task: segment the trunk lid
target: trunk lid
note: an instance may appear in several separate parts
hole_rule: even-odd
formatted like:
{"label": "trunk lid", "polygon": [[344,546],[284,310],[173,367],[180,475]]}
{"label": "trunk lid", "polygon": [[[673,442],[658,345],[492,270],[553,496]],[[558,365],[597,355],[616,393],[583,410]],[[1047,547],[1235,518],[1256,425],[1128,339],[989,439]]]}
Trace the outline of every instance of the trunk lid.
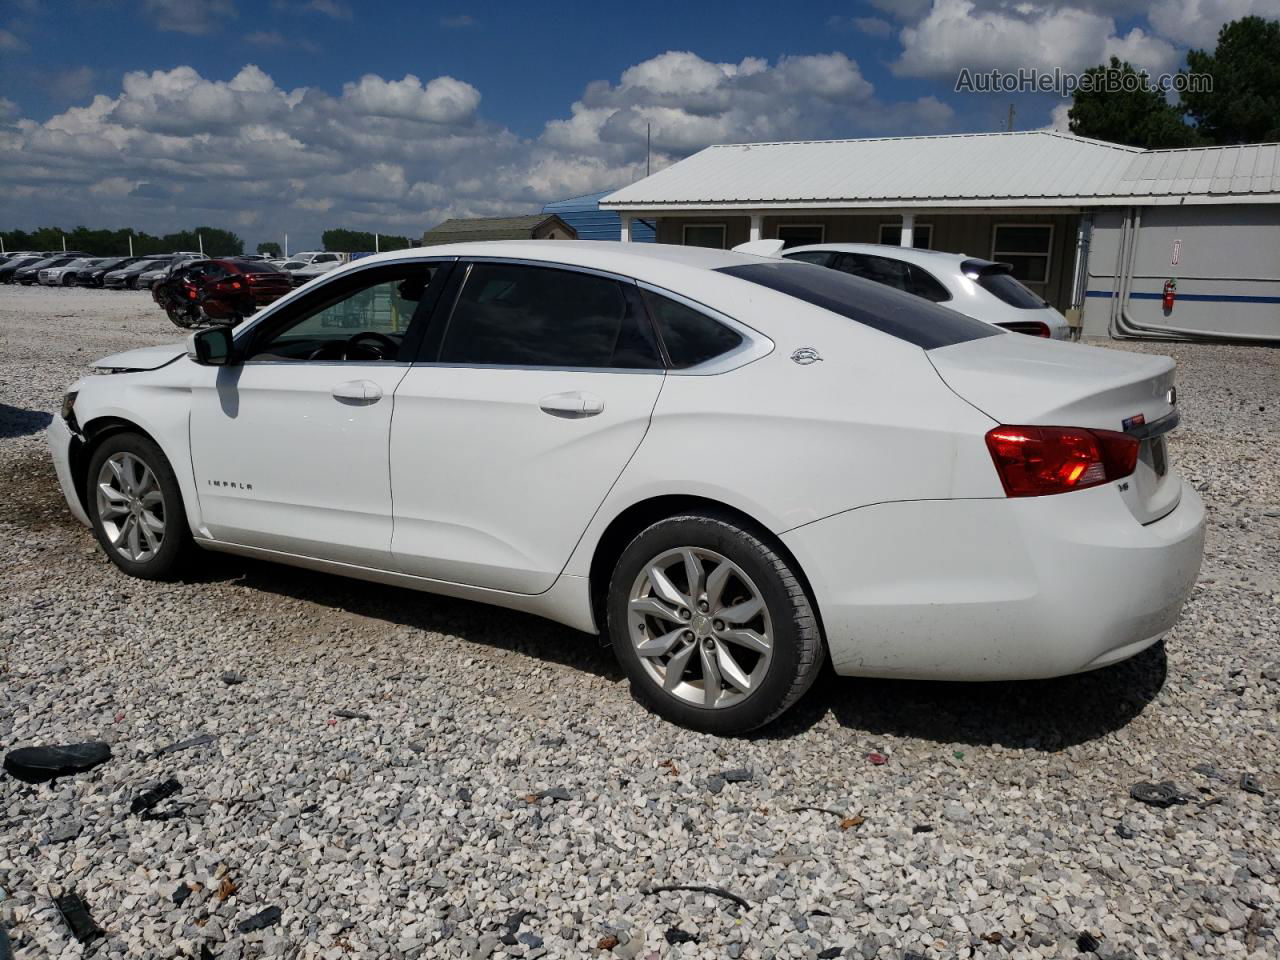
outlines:
{"label": "trunk lid", "polygon": [[1182,483],[1170,468],[1165,433],[1177,424],[1173,359],[1018,335],[985,338],[928,351],[927,355],[940,376],[955,393],[1001,424],[1071,426],[1127,432],[1142,437],[1137,468],[1132,476],[1117,484],[1126,503],[1138,522],[1151,523],[1177,507]]}

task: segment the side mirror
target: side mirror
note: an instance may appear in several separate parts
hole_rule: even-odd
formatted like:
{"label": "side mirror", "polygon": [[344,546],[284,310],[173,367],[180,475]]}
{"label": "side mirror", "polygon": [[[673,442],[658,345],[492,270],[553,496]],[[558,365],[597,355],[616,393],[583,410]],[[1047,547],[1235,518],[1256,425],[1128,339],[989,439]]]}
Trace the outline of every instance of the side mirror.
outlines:
{"label": "side mirror", "polygon": [[187,343],[187,356],[197,364],[211,366],[232,365],[238,362],[235,351],[231,328],[224,326],[214,326],[191,334]]}

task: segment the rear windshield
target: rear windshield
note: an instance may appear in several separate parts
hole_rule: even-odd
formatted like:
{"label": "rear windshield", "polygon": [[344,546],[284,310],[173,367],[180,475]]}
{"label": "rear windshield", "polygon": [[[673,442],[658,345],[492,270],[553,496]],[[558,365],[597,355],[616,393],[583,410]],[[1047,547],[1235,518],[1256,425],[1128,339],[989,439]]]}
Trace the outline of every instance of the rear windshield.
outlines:
{"label": "rear windshield", "polygon": [[904,292],[834,270],[805,263],[785,260],[721,268],[717,271],[755,283],[827,310],[928,350],[1004,333],[1000,329]]}
{"label": "rear windshield", "polygon": [[979,275],[976,282],[983,288],[1008,305],[1021,309],[1042,309],[1048,306],[1047,302],[1010,274],[1003,272],[990,272]]}

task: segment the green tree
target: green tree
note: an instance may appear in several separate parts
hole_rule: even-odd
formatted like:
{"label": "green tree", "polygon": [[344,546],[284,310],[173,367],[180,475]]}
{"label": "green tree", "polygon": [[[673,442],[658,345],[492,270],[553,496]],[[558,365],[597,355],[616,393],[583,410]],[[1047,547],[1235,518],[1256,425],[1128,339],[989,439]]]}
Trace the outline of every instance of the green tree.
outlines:
{"label": "green tree", "polygon": [[1112,55],[1109,65],[1090,68],[1085,75],[1091,79],[1073,94],[1073,103],[1068,115],[1070,129],[1075,135],[1150,149],[1198,145],[1201,140],[1196,130],[1183,121],[1180,108],[1169,103],[1162,92],[1146,84],[1143,77],[1129,64]]}
{"label": "green tree", "polygon": [[1187,55],[1187,73],[1208,75],[1212,81],[1210,90],[1188,90],[1180,95],[1187,113],[1196,123],[1201,134],[1214,144],[1262,143],[1280,140],[1280,21],[1250,16],[1224,25],[1220,31],[1215,52],[1193,49]]}
{"label": "green tree", "polygon": [[409,248],[414,245],[408,237],[385,234],[378,234],[376,238],[373,232],[337,228],[323,231],[322,238],[325,251],[350,252],[372,252],[376,249],[382,252]]}
{"label": "green tree", "polygon": [[263,255],[274,258],[278,258],[282,256],[282,250],[280,245],[274,242],[269,241],[259,243],[256,248],[256,254]]}

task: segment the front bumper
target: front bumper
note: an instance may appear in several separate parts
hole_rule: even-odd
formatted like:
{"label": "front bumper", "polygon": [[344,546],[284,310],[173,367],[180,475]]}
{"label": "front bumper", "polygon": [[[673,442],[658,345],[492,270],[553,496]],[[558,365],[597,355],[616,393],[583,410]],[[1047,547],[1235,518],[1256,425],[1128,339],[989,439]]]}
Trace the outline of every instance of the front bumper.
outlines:
{"label": "front bumper", "polygon": [[71,464],[71,448],[75,438],[68,425],[60,416],[56,415],[45,433],[47,439],[60,487],[71,511],[77,520],[86,526],[90,526],[90,520],[82,504],[74,483]]}
{"label": "front bumper", "polygon": [[885,503],[854,510],[792,530],[782,536],[812,583],[836,671],[840,674],[946,680],[1003,680],[1053,677],[1097,668],[1134,655],[1159,640],[1174,625],[1199,573],[1204,541],[1204,505],[1195,490],[1184,484],[1179,505],[1163,519],[1143,526],[1135,520],[1112,485],[1050,497]]}

